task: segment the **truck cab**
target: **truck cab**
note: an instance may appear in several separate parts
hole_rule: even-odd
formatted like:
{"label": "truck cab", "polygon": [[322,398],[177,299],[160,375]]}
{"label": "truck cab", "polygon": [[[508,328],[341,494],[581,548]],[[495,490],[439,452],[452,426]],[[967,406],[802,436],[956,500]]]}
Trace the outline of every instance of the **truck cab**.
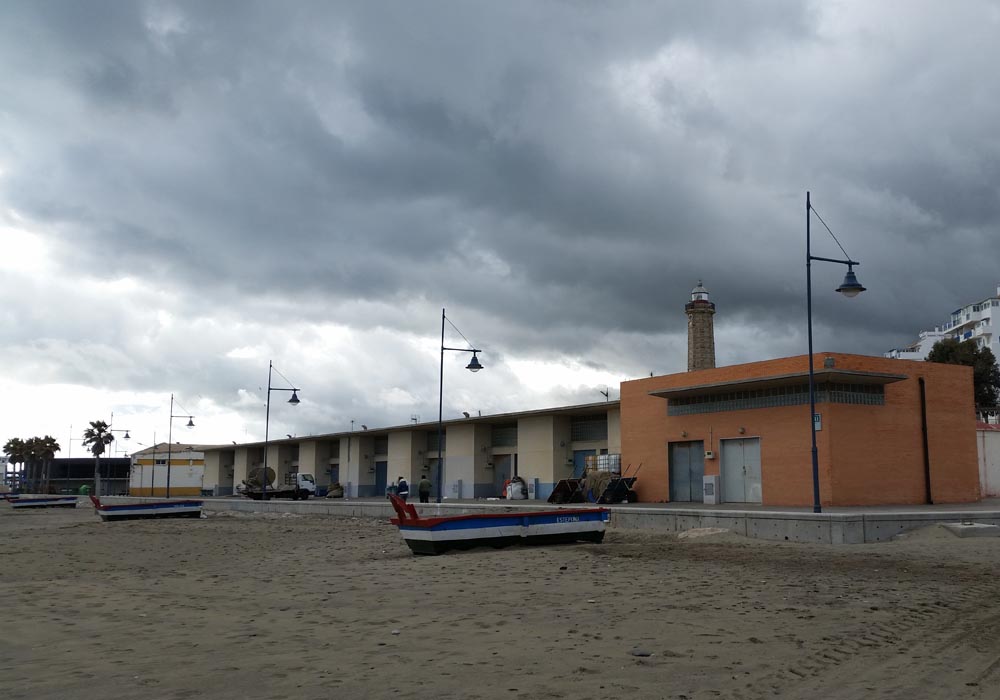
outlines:
{"label": "truck cab", "polygon": [[285,487],[295,491],[293,498],[305,500],[316,495],[316,483],[313,475],[306,473],[287,473],[285,476]]}

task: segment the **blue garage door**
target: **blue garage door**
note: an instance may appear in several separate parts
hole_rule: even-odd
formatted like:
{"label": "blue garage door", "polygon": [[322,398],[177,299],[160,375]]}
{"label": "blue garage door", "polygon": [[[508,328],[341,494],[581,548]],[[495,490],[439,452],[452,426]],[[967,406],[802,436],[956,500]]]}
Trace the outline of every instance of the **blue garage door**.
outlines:
{"label": "blue garage door", "polygon": [[512,462],[511,455],[493,455],[494,469],[494,484],[496,497],[503,497],[503,488],[504,482],[513,476]]}
{"label": "blue garage door", "polygon": [[387,461],[379,461],[375,463],[375,497],[384,497],[388,483],[387,480]]}
{"label": "blue garage door", "polygon": [[574,469],[573,478],[580,478],[584,475],[586,467],[586,457],[596,455],[596,450],[578,450],[573,452],[573,459]]}

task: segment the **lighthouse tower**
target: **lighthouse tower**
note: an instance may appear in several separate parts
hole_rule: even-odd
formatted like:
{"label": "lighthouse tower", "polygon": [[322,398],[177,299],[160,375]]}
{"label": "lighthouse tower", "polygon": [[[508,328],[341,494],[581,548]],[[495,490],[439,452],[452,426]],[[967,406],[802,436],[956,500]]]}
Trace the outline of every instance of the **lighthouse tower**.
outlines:
{"label": "lighthouse tower", "polygon": [[684,306],[688,319],[688,371],[715,368],[714,322],[715,304],[709,300],[709,293],[700,280],[697,285],[691,292],[690,301]]}

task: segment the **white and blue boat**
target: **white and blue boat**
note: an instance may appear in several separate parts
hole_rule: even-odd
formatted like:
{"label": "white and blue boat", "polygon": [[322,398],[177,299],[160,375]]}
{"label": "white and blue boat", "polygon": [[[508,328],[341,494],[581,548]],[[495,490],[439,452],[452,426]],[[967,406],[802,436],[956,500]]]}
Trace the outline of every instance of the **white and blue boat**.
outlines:
{"label": "white and blue boat", "polygon": [[516,544],[553,544],[579,542],[602,543],[610,510],[603,508],[579,508],[544,511],[530,511],[468,514],[464,515],[421,518],[413,506],[394,496],[389,496],[398,517],[391,519],[414,554],[439,554],[454,549],[466,549],[485,546],[504,547]]}
{"label": "white and blue boat", "polygon": [[75,508],[77,505],[77,497],[72,495],[66,496],[35,496],[13,495],[5,495],[4,497],[11,505],[15,510],[26,509],[61,508]]}
{"label": "white and blue boat", "polygon": [[183,518],[200,518],[203,504],[203,500],[174,500],[139,503],[109,504],[102,504],[99,498],[91,495],[91,499],[99,516],[104,521],[113,521],[139,519]]}

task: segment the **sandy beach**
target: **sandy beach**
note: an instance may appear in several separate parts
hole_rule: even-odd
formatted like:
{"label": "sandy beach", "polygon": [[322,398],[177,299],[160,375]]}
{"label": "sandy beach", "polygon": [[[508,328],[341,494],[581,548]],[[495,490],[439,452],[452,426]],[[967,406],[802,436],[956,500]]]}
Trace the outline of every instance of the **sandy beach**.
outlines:
{"label": "sandy beach", "polygon": [[5,698],[574,698],[998,698],[1000,688],[1000,539],[959,539],[936,526],[888,544],[833,547],[753,541],[726,534],[689,538],[662,533],[610,530],[604,544],[471,551],[435,557],[413,557],[393,527],[384,521],[289,515],[217,515],[199,520],[101,523],[90,507],[54,512],[16,512],[0,506],[2,626],[0,637],[0,680]]}

